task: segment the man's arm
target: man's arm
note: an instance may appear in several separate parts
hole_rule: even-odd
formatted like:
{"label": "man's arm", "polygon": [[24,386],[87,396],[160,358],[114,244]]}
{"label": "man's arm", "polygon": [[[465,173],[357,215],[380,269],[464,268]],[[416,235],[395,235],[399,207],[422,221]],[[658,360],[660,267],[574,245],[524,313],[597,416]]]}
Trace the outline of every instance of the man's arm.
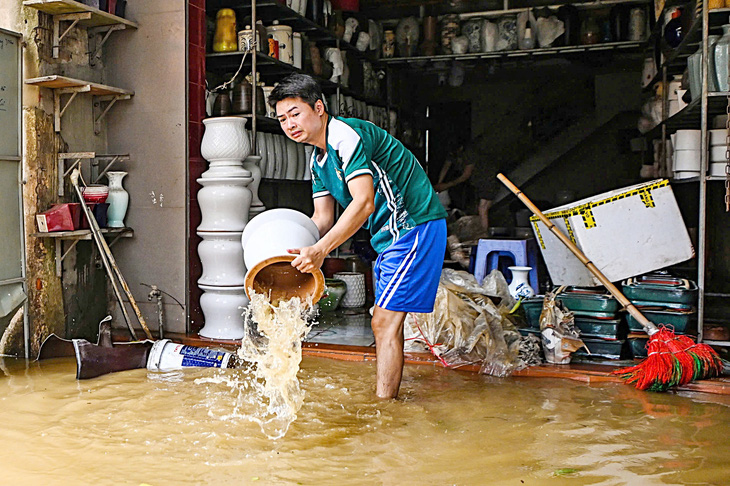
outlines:
{"label": "man's arm", "polygon": [[471,176],[473,172],[474,168],[474,162],[465,166],[462,174],[457,178],[449,182],[436,184],[433,188],[438,192],[440,192],[448,189],[468,180]]}
{"label": "man's arm", "polygon": [[333,196],[329,195],[318,197],[313,200],[314,206],[314,213],[311,219],[315,223],[319,230],[320,238],[327,234],[334,224],[335,212],[335,200]]}
{"label": "man's arm", "polygon": [[337,221],[315,245],[303,248],[289,250],[290,253],[299,253],[298,257],[292,262],[292,266],[304,273],[311,273],[320,268],[326,256],[333,250],[343,243],[360,229],[374,211],[374,197],[373,178],[368,173],[352,178],[347,185],[353,199]]}

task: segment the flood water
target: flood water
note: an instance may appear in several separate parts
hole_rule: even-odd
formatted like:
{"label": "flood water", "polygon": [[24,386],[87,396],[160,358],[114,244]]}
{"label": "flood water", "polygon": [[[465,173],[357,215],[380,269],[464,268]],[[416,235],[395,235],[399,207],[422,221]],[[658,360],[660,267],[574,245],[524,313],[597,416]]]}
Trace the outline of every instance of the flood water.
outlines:
{"label": "flood water", "polygon": [[378,401],[374,396],[374,365],[304,357],[298,377],[306,394],[297,418],[283,439],[269,440],[257,424],[244,419],[218,419],[234,404],[227,385],[199,380],[217,373],[240,373],[235,370],[190,369],[166,374],[135,370],[77,382],[73,358],[34,363],[0,359],[0,484],[148,484],[153,486],[179,484],[429,485],[684,484],[729,484],[730,478],[730,409],[721,398],[646,393],[618,384],[589,385],[563,380],[519,378],[500,379],[422,366],[407,366],[399,401]]}

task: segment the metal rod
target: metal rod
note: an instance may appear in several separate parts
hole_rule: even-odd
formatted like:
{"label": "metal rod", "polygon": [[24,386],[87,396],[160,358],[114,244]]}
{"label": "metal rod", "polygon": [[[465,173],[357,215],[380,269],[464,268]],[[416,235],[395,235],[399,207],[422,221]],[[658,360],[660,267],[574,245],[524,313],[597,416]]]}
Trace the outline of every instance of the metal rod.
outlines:
{"label": "metal rod", "polygon": [[708,107],[707,93],[708,89],[708,43],[709,25],[708,2],[702,2],[702,57],[701,74],[702,78],[700,126],[701,132],[701,166],[699,182],[699,199],[698,204],[699,208],[698,223],[698,257],[697,261],[698,271],[697,279],[698,291],[698,332],[697,341],[702,343],[705,305],[705,279],[706,253],[705,249],[707,240],[706,233],[706,210],[707,182],[706,177],[708,161],[708,129],[707,125]]}
{"label": "metal rod", "polygon": [[133,339],[138,340],[125,306],[124,302],[114,277],[114,273],[111,268],[111,262],[107,258],[109,255],[105,253],[102,242],[105,243],[103,236],[101,234],[95,219],[84,200],[78,184],[78,170],[71,175],[71,181],[77,196],[81,203],[82,210],[89,223],[92,236],[100,252],[100,256],[112,286],[114,293],[117,298],[120,307],[126,324]]}
{"label": "metal rod", "polygon": [[259,43],[263,43],[264,39],[255,40],[258,38],[258,31],[256,27],[257,15],[256,4],[256,0],[251,0],[251,25],[254,41],[254,48],[251,52],[252,60],[251,59],[252,87],[252,114],[251,118],[252,122],[251,127],[252,154],[259,155],[257,151],[257,105],[258,101],[257,92],[258,85],[257,74],[257,54],[260,47]]}

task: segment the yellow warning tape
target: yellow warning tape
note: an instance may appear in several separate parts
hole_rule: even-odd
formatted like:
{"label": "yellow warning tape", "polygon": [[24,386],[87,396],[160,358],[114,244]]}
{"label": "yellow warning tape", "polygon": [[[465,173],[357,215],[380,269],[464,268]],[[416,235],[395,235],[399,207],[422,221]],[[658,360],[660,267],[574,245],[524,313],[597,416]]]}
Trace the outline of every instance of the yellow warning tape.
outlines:
{"label": "yellow warning tape", "polygon": [[[623,199],[638,195],[646,208],[651,208],[656,207],[651,191],[669,185],[669,180],[662,180],[655,183],[636,189],[622,193],[616,195],[602,200],[590,202],[570,209],[546,214],[547,219],[554,219],[561,218],[565,221],[569,237],[575,244],[576,242],[573,231],[568,218],[579,215],[582,219],[586,229],[593,228],[597,226],[593,212],[593,208]],[[536,233],[540,242],[541,248],[546,249],[545,245],[537,224],[540,219],[536,216],[532,216],[530,220],[534,223]]]}

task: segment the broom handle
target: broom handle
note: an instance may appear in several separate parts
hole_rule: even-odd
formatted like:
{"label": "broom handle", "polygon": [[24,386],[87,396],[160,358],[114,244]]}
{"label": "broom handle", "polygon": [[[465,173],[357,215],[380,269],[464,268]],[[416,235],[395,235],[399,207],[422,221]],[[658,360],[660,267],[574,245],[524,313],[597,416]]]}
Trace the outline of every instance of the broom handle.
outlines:
{"label": "broom handle", "polygon": [[561,231],[532,203],[528,197],[505,176],[500,173],[496,177],[529,208],[533,214],[539,218],[550,230],[592,273],[644,328],[650,336],[658,331],[657,327],[642,314],[634,305],[630,300],[625,297],[622,293],[586,256],[565,234]]}

